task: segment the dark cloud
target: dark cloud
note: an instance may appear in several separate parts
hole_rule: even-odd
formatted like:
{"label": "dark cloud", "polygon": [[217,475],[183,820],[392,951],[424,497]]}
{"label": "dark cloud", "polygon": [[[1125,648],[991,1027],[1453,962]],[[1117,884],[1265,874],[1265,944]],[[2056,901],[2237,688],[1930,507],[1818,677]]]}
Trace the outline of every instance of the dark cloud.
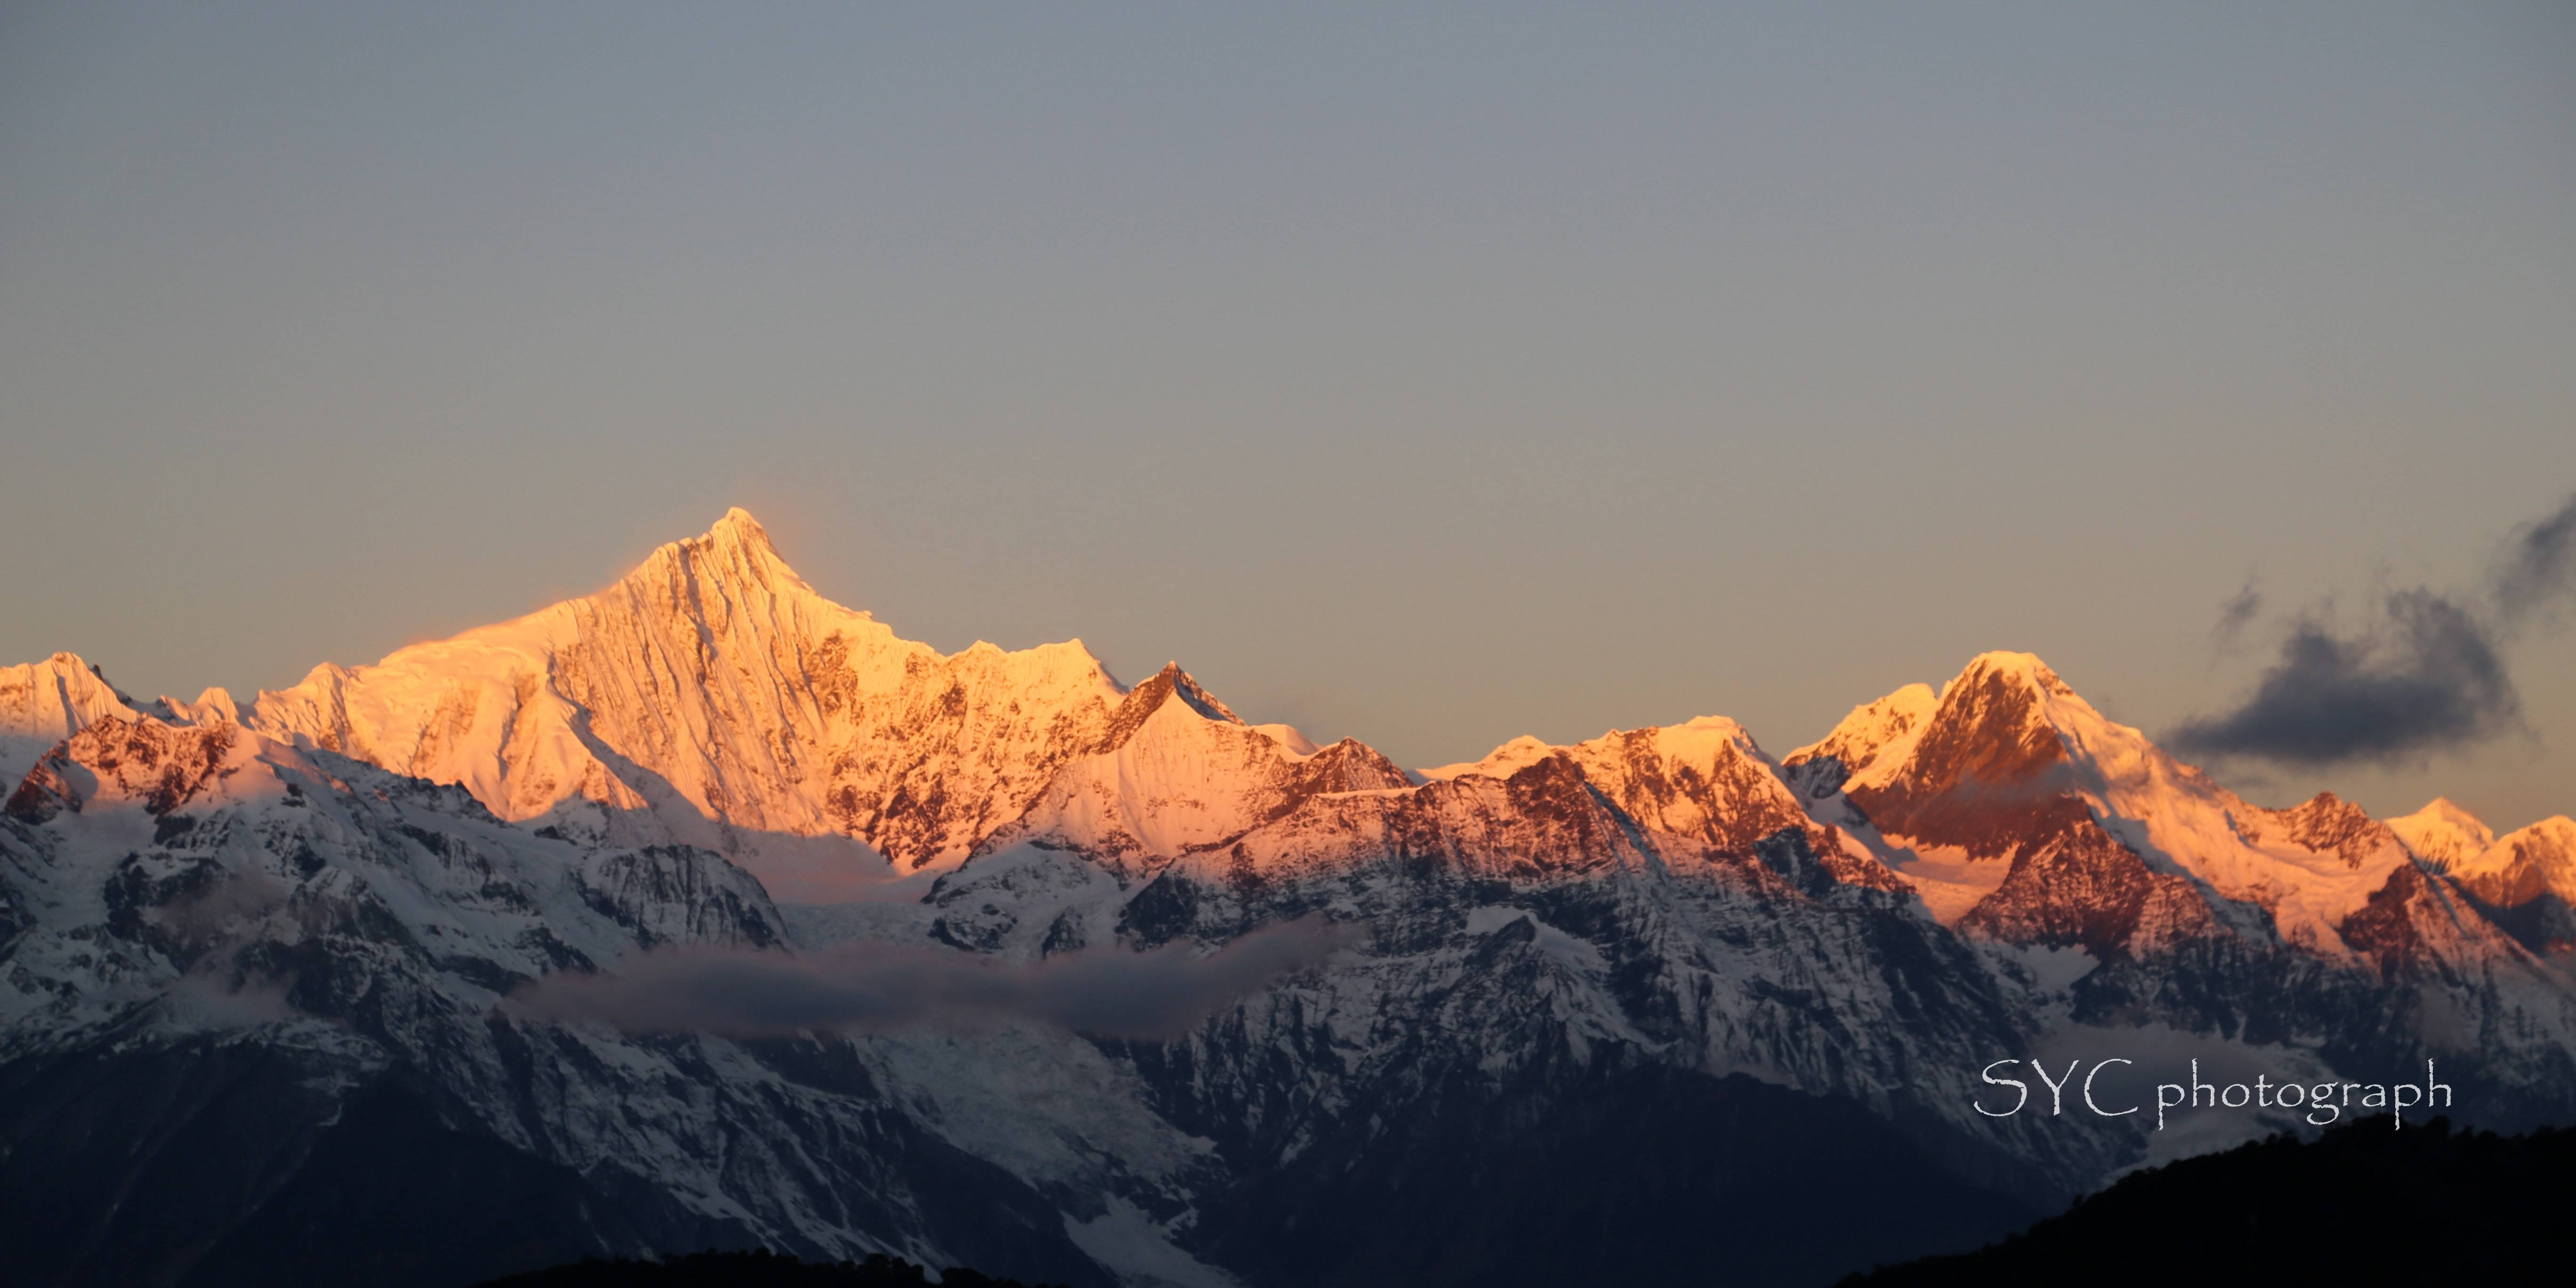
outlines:
{"label": "dark cloud", "polygon": [[2506,620],[2518,623],[2554,607],[2564,597],[2576,596],[2576,495],[2571,495],[2556,513],[2517,532],[2494,577],[2494,596]]}
{"label": "dark cloud", "polygon": [[[2312,614],[2297,621],[2252,694],[2230,713],[2186,721],[2165,739],[2177,751],[2202,757],[2257,759],[2301,768],[2370,761],[2395,762],[2483,741],[2517,725],[2520,700],[2503,660],[2504,645],[2536,622],[2549,622],[2563,599],[2576,598],[2576,495],[2548,517],[2518,529],[2491,570],[2485,592],[2450,595],[2419,588],[2387,595],[2372,618],[2343,630]],[[2263,609],[2252,580],[2224,606],[2214,634],[2223,648],[2246,630]]]}
{"label": "dark cloud", "polygon": [[2247,629],[2260,614],[2263,604],[2255,579],[2250,576],[2244,586],[2222,607],[2219,620],[2213,629],[2213,637],[2222,651],[2233,649]]}
{"label": "dark cloud", "polygon": [[973,1029],[1031,1021],[1100,1037],[1177,1037],[1217,1010],[1290,974],[1314,965],[1353,939],[1354,931],[1311,917],[1248,934],[1207,955],[1179,943],[1144,952],[1096,948],[1017,965],[960,950],[862,941],[803,956],[774,952],[682,950],[645,953],[621,962],[615,973],[552,975],[514,993],[506,1005],[536,1019],[604,1021],[626,1032],[702,1032],[734,1037],[773,1036],[820,1029],[871,1033],[913,1028]]}
{"label": "dark cloud", "polygon": [[2387,595],[2375,619],[2344,635],[2315,618],[2301,622],[2282,645],[2280,656],[2242,706],[2222,716],[2187,721],[2169,737],[2170,745],[2186,755],[2257,758],[2304,767],[2355,761],[2393,761],[2482,740],[2513,725],[2519,700],[2488,628],[2452,599],[2419,589]]}

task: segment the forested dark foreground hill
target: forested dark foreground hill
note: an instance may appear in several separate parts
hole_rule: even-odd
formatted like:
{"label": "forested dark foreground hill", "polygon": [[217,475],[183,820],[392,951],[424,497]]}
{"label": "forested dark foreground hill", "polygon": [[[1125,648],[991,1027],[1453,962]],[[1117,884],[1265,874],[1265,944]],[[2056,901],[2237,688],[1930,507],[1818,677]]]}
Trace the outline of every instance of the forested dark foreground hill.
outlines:
{"label": "forested dark foreground hill", "polygon": [[[870,1256],[864,1262],[814,1263],[766,1251],[708,1252],[648,1261],[595,1259],[491,1280],[479,1288],[928,1288],[931,1282],[921,1266],[881,1255]],[[1016,1280],[991,1278],[969,1269],[951,1268],[943,1272],[940,1288],[1031,1288]]]}
{"label": "forested dark foreground hill", "polygon": [[2091,1281],[2109,1272],[2133,1282],[2202,1280],[2214,1274],[2236,1282],[2282,1284],[2395,1282],[2418,1275],[2453,1280],[2551,1265],[2563,1275],[2567,1248],[2564,1215],[2576,1206],[2576,1129],[2546,1128],[2518,1137],[2452,1130],[2447,1119],[2396,1129],[2384,1116],[2342,1126],[2309,1143],[2286,1135],[2134,1174],[2030,1229],[1975,1252],[1922,1259],[1846,1278],[1842,1288]]}

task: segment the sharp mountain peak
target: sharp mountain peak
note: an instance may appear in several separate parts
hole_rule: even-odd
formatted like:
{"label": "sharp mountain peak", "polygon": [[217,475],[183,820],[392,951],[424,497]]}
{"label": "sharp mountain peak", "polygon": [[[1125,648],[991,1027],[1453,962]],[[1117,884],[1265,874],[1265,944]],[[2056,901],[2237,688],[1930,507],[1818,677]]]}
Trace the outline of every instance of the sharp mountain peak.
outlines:
{"label": "sharp mountain peak", "polygon": [[[674,834],[758,862],[762,836],[854,838],[903,869],[955,862],[1035,803],[1067,765],[1120,749],[1160,710],[1258,733],[1293,761],[1315,755],[1316,746],[1286,726],[1252,726],[1174,661],[1132,688],[1119,683],[1079,639],[1010,652],[984,641],[945,655],[817,592],[787,565],[760,521],[736,506],[697,536],[664,544],[606,589],[519,618],[402,649],[371,666],[320,665],[301,683],[237,707],[218,689],[191,703],[162,700],[152,714],[183,723],[227,722],[467,789],[501,817],[604,838]],[[1420,771],[1419,780],[1506,776],[1559,752],[1591,758],[1644,757],[1711,773],[1735,748],[1819,803],[1836,793],[1889,825],[1931,829],[1976,794],[2007,786],[2050,799],[2079,792],[2099,810],[2154,810],[2183,790],[2244,814],[2252,809],[2101,715],[2036,654],[2001,649],[1976,655],[1943,685],[1909,684],[1854,710],[1825,738],[1773,763],[1735,721],[1718,716],[1610,734],[1569,748],[1519,737],[1474,762]],[[15,770],[92,718],[135,710],[75,654],[12,670],[32,678],[0,696],[29,706],[37,668],[59,681],[45,714],[8,713]],[[2289,826],[2340,837],[2366,832],[2336,800],[2302,805]],[[2494,837],[2471,818],[2459,857],[2482,852]],[[1798,772],[1827,755],[1841,763],[1841,776]]]}

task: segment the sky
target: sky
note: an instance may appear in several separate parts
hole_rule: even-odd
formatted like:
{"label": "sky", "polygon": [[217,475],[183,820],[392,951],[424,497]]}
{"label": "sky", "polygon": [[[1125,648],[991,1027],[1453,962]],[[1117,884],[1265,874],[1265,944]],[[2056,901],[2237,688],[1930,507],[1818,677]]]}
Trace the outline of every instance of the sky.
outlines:
{"label": "sky", "polygon": [[816,588],[944,649],[1082,638],[1130,683],[1174,657],[1248,718],[1363,739],[1412,766],[1470,759],[1522,732],[1560,741],[1715,712],[1739,718],[1776,754],[1821,736],[1849,707],[1998,647],[2036,651],[2108,715],[2151,732],[2232,730],[2304,692],[2268,681],[2301,639],[2388,644],[2390,596],[2424,590],[2479,618],[2510,690],[2454,736],[2340,760],[2241,754],[2214,766],[2230,785],[2275,806],[2328,786],[2386,815],[2446,793],[2502,828],[2576,809],[2576,622],[2483,597],[2510,553],[2576,489],[2576,9],[2554,4],[1285,6],[18,3],[0,9],[0,661],[75,650],[136,695],[270,687],[592,590],[742,504]]}

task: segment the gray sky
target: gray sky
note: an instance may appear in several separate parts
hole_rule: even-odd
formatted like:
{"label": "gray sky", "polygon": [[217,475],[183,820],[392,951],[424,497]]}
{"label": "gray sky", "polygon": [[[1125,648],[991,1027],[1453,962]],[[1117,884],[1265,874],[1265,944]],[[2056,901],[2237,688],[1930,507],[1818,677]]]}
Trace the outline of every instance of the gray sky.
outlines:
{"label": "gray sky", "polygon": [[[269,686],[583,592],[742,503],[816,587],[943,648],[1083,637],[1131,682],[1174,656],[1245,715],[1368,740],[1410,765],[1467,759],[1520,732],[1560,740],[1715,711],[1742,719],[1776,752],[1816,737],[1849,706],[1998,646],[2036,650],[2111,715],[2157,733],[2246,695],[2298,612],[2357,614],[2390,588],[2474,586],[2510,536],[2576,492],[2576,19],[2565,5],[1025,6],[43,4],[0,7],[0,659],[78,650],[135,693]],[[2528,629],[2506,642],[2521,718],[2475,748],[2364,769],[2223,771],[2270,804],[2331,785],[2385,813],[2446,792],[2505,827],[2576,805],[2576,633]],[[2268,606],[2229,650],[2212,629],[2251,575]]]}

